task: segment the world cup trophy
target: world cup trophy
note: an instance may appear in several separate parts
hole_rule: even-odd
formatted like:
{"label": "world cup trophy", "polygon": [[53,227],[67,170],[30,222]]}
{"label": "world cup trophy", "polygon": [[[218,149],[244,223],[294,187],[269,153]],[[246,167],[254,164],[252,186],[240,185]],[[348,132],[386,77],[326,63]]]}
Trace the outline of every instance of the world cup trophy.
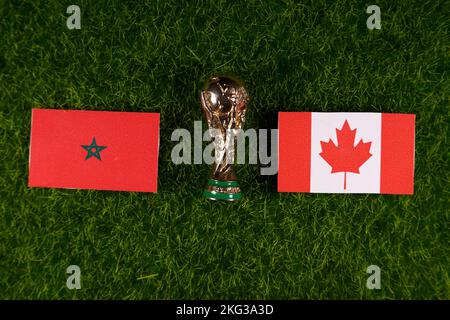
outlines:
{"label": "world cup trophy", "polygon": [[242,197],[241,191],[232,165],[234,161],[235,139],[240,130],[243,126],[245,121],[246,106],[249,99],[248,94],[242,82],[228,76],[215,76],[208,80],[200,94],[201,105],[209,128],[210,136],[214,138],[215,156],[215,160],[212,168],[212,172],[206,188],[203,193],[206,198],[214,200],[239,201]]}

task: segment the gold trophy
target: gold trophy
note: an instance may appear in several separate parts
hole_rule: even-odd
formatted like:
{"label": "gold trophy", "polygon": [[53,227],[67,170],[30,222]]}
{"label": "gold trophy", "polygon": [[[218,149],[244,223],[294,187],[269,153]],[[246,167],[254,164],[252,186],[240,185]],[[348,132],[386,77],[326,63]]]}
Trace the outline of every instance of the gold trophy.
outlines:
{"label": "gold trophy", "polygon": [[207,81],[204,88],[201,92],[200,97],[202,109],[208,124],[210,135],[214,138],[215,156],[215,160],[207,187],[202,194],[207,198],[213,200],[238,201],[243,197],[232,165],[234,161],[235,139],[238,132],[243,126],[245,119],[246,106],[249,99],[247,92],[243,85],[239,80],[226,76],[216,76]]}

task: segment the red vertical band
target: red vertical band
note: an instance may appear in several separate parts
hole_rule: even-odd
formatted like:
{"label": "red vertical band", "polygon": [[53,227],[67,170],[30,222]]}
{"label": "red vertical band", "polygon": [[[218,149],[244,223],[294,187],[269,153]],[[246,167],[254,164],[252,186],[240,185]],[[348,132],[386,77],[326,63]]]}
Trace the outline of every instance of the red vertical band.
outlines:
{"label": "red vertical band", "polygon": [[311,112],[279,112],[278,126],[280,130],[278,134],[279,138],[278,145],[279,153],[278,192],[310,192],[311,132]]}
{"label": "red vertical band", "polygon": [[414,194],[414,162],[415,128],[415,115],[411,114],[382,114],[381,151],[381,166],[380,189],[380,193],[391,194]]}

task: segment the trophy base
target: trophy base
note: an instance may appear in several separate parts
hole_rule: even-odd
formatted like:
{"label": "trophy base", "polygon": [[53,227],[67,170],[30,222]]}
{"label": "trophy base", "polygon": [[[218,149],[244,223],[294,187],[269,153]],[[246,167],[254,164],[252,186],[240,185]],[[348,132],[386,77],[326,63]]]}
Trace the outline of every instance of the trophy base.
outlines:
{"label": "trophy base", "polygon": [[204,190],[203,195],[206,198],[212,200],[238,201],[242,199],[242,195],[237,181],[224,181],[212,179],[209,179],[207,189]]}

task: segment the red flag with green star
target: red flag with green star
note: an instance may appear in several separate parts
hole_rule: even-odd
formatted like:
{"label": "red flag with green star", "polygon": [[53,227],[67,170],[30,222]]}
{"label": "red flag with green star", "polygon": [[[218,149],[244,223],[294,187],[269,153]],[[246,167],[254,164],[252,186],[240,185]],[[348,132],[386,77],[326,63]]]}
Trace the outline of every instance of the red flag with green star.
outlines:
{"label": "red flag with green star", "polygon": [[157,180],[159,137],[159,113],[64,110],[32,109],[32,116],[29,167],[29,187],[65,188],[149,192],[157,192]]}

